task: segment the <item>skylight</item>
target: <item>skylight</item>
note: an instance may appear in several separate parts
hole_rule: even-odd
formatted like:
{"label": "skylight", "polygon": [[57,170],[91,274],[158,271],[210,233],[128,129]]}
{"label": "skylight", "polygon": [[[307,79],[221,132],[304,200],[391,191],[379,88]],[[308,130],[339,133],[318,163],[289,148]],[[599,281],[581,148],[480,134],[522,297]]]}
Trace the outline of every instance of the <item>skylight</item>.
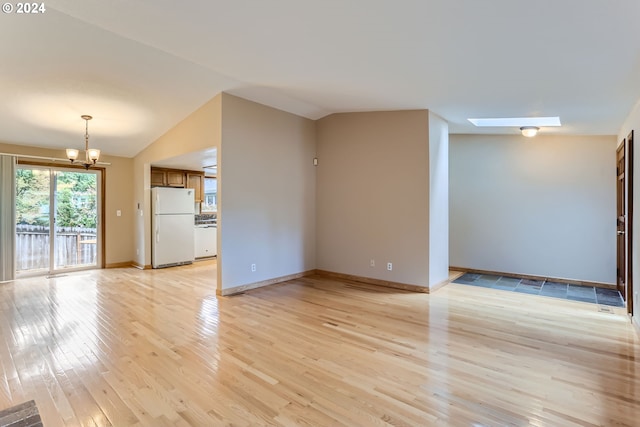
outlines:
{"label": "skylight", "polygon": [[469,118],[468,120],[477,127],[514,127],[531,126],[542,127],[561,126],[559,117],[522,117],[520,118]]}

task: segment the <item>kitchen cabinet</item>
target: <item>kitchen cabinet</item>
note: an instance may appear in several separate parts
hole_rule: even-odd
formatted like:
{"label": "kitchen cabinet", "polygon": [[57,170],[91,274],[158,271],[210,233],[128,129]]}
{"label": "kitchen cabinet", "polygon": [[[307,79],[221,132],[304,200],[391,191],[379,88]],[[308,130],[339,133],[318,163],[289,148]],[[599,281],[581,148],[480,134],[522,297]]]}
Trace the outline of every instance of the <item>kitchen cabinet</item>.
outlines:
{"label": "kitchen cabinet", "polygon": [[167,180],[167,186],[180,187],[184,188],[186,185],[186,175],[184,171],[176,170],[166,170]]}
{"label": "kitchen cabinet", "polygon": [[185,170],[151,167],[151,187],[157,187],[162,186],[167,187],[190,188],[195,190],[195,196],[194,198],[196,202],[202,202],[203,198],[203,186],[204,172]]}
{"label": "kitchen cabinet", "polygon": [[187,183],[186,188],[194,189],[195,197],[195,202],[202,202],[203,198],[203,181],[204,175],[203,173],[187,172],[186,176],[187,178]]}
{"label": "kitchen cabinet", "polygon": [[185,188],[186,184],[186,171],[180,170],[157,168],[151,167],[151,187],[160,186],[168,186],[172,187]]}
{"label": "kitchen cabinet", "polygon": [[151,171],[151,185],[152,187],[161,186],[166,186],[166,173],[164,170],[152,168]]}
{"label": "kitchen cabinet", "polygon": [[216,256],[217,254],[217,228],[214,226],[195,226],[194,240],[195,258],[202,258]]}

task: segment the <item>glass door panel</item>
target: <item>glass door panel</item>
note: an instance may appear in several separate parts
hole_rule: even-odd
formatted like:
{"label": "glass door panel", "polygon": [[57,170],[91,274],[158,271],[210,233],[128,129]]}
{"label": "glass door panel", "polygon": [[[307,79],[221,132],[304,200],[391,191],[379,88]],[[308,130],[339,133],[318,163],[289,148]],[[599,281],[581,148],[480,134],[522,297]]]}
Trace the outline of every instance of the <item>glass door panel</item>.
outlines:
{"label": "glass door panel", "polygon": [[16,172],[16,270],[17,274],[26,273],[46,273],[50,267],[50,217],[51,194],[50,185],[50,170],[32,167],[26,168],[19,167]]}
{"label": "glass door panel", "polygon": [[97,201],[97,174],[89,172],[55,171],[54,199],[55,203],[54,232],[54,249],[55,253],[53,269],[58,270],[79,267],[97,266],[97,224],[98,220]]}

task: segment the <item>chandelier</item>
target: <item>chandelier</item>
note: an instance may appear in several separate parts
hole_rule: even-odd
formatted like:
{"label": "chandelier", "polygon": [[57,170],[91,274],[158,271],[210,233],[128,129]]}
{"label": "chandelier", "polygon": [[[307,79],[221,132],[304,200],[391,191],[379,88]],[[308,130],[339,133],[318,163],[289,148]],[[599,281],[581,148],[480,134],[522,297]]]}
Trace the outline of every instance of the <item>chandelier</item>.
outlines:
{"label": "chandelier", "polygon": [[[85,158],[84,162],[80,163],[86,169],[96,164],[99,158],[100,154],[100,149],[89,149],[88,121],[92,119],[92,116],[88,115],[82,115],[81,117],[85,122]],[[80,150],[68,148],[66,151],[67,158],[73,163],[78,159],[79,151]]]}

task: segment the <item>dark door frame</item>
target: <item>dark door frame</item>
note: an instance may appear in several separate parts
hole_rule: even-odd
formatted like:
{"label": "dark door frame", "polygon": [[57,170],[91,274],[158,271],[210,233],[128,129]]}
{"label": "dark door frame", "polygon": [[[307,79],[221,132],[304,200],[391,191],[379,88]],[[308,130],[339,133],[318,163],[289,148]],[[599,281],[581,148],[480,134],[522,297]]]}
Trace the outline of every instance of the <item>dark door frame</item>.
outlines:
{"label": "dark door frame", "polygon": [[626,259],[627,263],[626,280],[626,299],[627,311],[629,315],[633,316],[634,312],[634,299],[632,266],[633,262],[632,252],[633,248],[632,244],[633,230],[633,187],[634,143],[634,132],[632,129],[626,140],[627,147],[625,155],[626,168],[625,172],[626,184],[626,208],[627,212],[626,231],[625,237],[626,243]]}
{"label": "dark door frame", "polygon": [[627,257],[627,240],[626,235],[627,205],[626,166],[626,147],[627,149],[626,139],[623,139],[616,150],[616,288],[620,293],[623,299],[626,300],[626,288],[628,268]]}

